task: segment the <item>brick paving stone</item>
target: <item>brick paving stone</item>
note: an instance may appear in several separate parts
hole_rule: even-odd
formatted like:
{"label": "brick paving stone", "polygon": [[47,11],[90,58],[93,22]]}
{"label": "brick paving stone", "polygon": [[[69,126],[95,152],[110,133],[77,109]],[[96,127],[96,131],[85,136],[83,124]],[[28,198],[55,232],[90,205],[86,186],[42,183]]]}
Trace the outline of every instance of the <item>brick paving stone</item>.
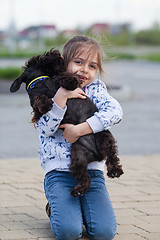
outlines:
{"label": "brick paving stone", "polygon": [[143,216],[138,216],[139,219],[144,220],[149,224],[152,224],[150,223],[157,225],[157,223],[160,224],[160,215],[153,215],[155,214],[151,215]]}
{"label": "brick paving stone", "polygon": [[23,194],[26,195],[28,197],[29,197],[36,200],[41,199],[44,197],[44,192],[41,192],[37,190],[30,188],[32,189],[21,189],[20,191],[22,196]]}
{"label": "brick paving stone", "polygon": [[7,222],[12,220],[8,217],[13,215],[9,214],[9,215],[4,214],[2,215],[0,215],[0,224],[4,222]]}
{"label": "brick paving stone", "polygon": [[142,224],[147,223],[142,219],[140,219],[136,217],[131,215],[125,216],[119,216],[115,215],[117,216],[117,221],[119,225],[133,225],[140,226]]}
{"label": "brick paving stone", "polygon": [[14,201],[15,199],[16,198],[17,198],[16,194],[10,190],[8,191],[6,188],[5,190],[1,190],[1,200],[3,201],[7,200]]}
{"label": "brick paving stone", "polygon": [[0,200],[0,207],[15,207],[28,206],[32,206],[32,204],[28,202],[24,201],[23,202],[21,201],[12,201],[6,200],[8,201],[2,202]]}
{"label": "brick paving stone", "polygon": [[154,194],[148,195],[150,194],[141,193],[143,194],[136,196],[138,195],[134,196],[136,195],[130,196],[131,199],[136,201],[143,202],[153,200],[151,201],[156,201],[160,200],[160,194]]}
{"label": "brick paving stone", "polygon": [[160,223],[159,225],[160,222],[157,222],[157,224],[151,222],[149,223],[144,223],[138,226],[140,230],[141,229],[145,231],[142,232],[155,233],[159,233],[160,235]]}
{"label": "brick paving stone", "polygon": [[32,235],[29,233],[23,230],[13,230],[11,231],[1,231],[0,234],[0,239],[3,240],[15,240],[22,239],[20,240],[25,239],[27,238],[32,239]]}
{"label": "brick paving stone", "polygon": [[125,209],[117,209],[115,210],[116,214],[116,216],[134,216],[145,215],[145,214],[138,211],[134,209],[129,208],[131,209],[127,208]]}
{"label": "brick paving stone", "polygon": [[32,206],[28,206],[24,207],[10,207],[7,209],[14,213],[20,213],[20,214],[24,213],[29,214],[29,215],[33,213],[34,215],[36,211],[36,213],[39,211],[41,213],[45,212],[43,211],[42,210],[37,208],[38,207]]}
{"label": "brick paving stone", "polygon": [[158,215],[160,219],[160,209],[157,205],[156,207],[156,201],[155,203],[155,207],[152,207],[148,209],[149,208],[145,208],[141,209],[141,213],[142,212],[148,215]]}
{"label": "brick paving stone", "polygon": [[[160,233],[144,233],[142,234],[141,234],[143,238],[144,236],[144,239],[151,240],[159,240],[160,238]],[[129,240],[130,240],[130,239],[129,238]]]}
{"label": "brick paving stone", "polygon": [[37,229],[29,230],[28,231],[31,235],[35,235],[34,236],[39,238],[40,237],[44,237],[49,238],[53,237],[53,239],[55,239],[53,234],[52,230],[47,228],[48,229],[38,229],[38,232]]}
{"label": "brick paving stone", "polygon": [[[127,196],[123,196],[125,195],[121,196],[123,195],[119,196],[116,195],[114,196],[110,194],[110,198],[112,199],[112,202],[119,202],[117,203],[123,202],[127,202],[132,201],[133,202],[133,200],[132,200]],[[113,190],[108,189],[109,192]]]}
{"label": "brick paving stone", "polygon": [[35,229],[50,229],[50,223],[48,217],[46,217],[46,219],[41,220],[37,219],[39,220],[24,221],[22,222],[30,227],[28,229],[31,227]]}
{"label": "brick paving stone", "polygon": [[124,225],[120,224],[122,225],[117,225],[117,233],[120,234],[124,233],[127,234],[134,234],[132,233],[140,235],[140,233],[146,232],[146,230],[138,227],[134,225],[128,224],[127,226],[126,224]]}
{"label": "brick paving stone", "polygon": [[32,220],[34,219],[26,214],[11,214],[13,215],[9,215],[9,218],[14,221],[16,222],[20,222],[28,220]]}
{"label": "brick paving stone", "polygon": [[14,187],[12,188],[21,189],[32,189],[39,190],[41,185],[41,182],[40,184],[36,184],[36,185],[33,183],[21,183],[15,182],[17,183],[12,183],[10,186]]}
{"label": "brick paving stone", "polygon": [[3,222],[2,225],[9,230],[22,230],[20,229],[24,230],[29,229],[33,229],[33,227],[28,228],[30,227],[29,226],[25,224],[24,223],[24,222],[19,221],[15,222],[13,221],[9,222],[10,221],[6,222]]}
{"label": "brick paving stone", "polygon": [[145,240],[144,237],[141,236],[137,234],[117,234],[114,239],[115,240]]}
{"label": "brick paving stone", "polygon": [[13,212],[7,208],[3,207],[0,207],[0,214],[2,217],[2,214],[13,214]]}
{"label": "brick paving stone", "polygon": [[153,183],[151,186],[146,186],[145,189],[142,190],[143,192],[148,194],[152,194],[157,195],[155,194],[159,193],[159,185],[156,186],[155,184],[153,187]]}
{"label": "brick paving stone", "polygon": [[0,231],[9,230],[7,228],[0,224]]}
{"label": "brick paving stone", "polygon": [[119,208],[131,208],[136,209],[140,211],[144,209],[156,207],[156,208],[159,207],[160,207],[160,201],[156,201],[156,202],[154,201],[140,202],[135,201],[131,200],[133,201],[119,202],[113,202],[114,207]]}

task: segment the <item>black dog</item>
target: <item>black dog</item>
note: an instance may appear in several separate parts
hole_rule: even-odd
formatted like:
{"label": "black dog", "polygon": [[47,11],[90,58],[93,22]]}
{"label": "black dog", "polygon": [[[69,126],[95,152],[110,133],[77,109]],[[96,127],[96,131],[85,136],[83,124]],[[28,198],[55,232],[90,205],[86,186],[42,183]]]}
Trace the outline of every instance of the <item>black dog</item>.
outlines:
{"label": "black dog", "polygon": [[[14,92],[18,90],[23,82],[26,84],[26,89],[29,95],[31,105],[33,109],[33,116],[32,121],[35,122],[44,114],[48,112],[52,107],[52,99],[59,88],[61,86],[69,90],[73,90],[80,86],[79,80],[76,76],[66,73],[64,61],[57,50],[52,49],[42,55],[35,56],[28,60],[28,61],[23,68],[24,72],[12,83],[10,91]],[[118,157],[118,152],[115,140],[111,133],[107,130],[95,134],[91,134],[80,137],[77,142],[73,143],[71,146],[71,160],[70,169],[73,176],[77,181],[78,183],[71,191],[71,196],[80,196],[86,193],[91,183],[90,177],[87,170],[89,163],[106,159],[107,175],[112,178],[119,177],[123,174],[122,166],[120,165],[120,161]],[[65,123],[78,124],[84,122],[98,110],[91,100],[87,97],[86,99],[82,99],[78,98],[74,99],[69,99],[67,102],[67,110],[63,120],[61,123]]]}

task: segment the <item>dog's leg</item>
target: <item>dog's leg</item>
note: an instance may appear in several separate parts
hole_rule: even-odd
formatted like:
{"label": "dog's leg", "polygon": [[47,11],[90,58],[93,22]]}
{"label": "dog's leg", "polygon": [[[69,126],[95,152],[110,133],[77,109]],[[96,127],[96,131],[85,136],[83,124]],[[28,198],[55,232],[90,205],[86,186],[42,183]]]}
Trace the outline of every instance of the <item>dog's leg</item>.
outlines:
{"label": "dog's leg", "polygon": [[33,107],[33,113],[32,122],[35,122],[39,120],[42,115],[46,113],[50,110],[51,110],[53,102],[51,99],[44,95],[40,95],[42,96],[35,96],[33,100],[35,101],[31,102],[31,106]]}
{"label": "dog's leg", "polygon": [[40,96],[35,96],[34,100],[34,104],[33,107],[38,109],[41,114],[45,114],[46,113],[50,110],[51,110],[53,102],[52,99],[48,98],[46,95],[42,95]]}
{"label": "dog's leg", "polygon": [[[82,173],[81,170],[78,175],[79,176],[73,174],[73,178],[74,176],[75,178],[78,182],[76,186],[71,190],[71,195],[75,197],[82,196],[86,193],[87,193],[88,190],[90,186],[91,182],[90,176],[89,175],[86,169],[85,170],[84,169]],[[76,172],[76,165],[75,168],[74,168],[70,171],[74,171],[75,170]]]}
{"label": "dog's leg", "polygon": [[112,135],[108,130],[107,134],[109,135],[108,141],[107,156],[106,164],[107,168],[107,176],[111,178],[117,177],[117,178],[121,176],[123,174],[122,165],[120,165],[120,160],[118,156],[118,150],[115,139],[114,139]]}
{"label": "dog's leg", "polygon": [[78,182],[76,186],[71,190],[71,195],[75,197],[84,195],[88,190],[89,186],[90,186],[91,182],[90,176],[89,176],[87,168],[88,168],[88,163],[86,159],[87,159],[87,153],[88,151],[83,147],[79,145],[79,143],[75,142],[77,143],[72,144],[71,149],[71,162],[70,169],[73,176],[76,180]]}
{"label": "dog's leg", "polygon": [[[123,174],[122,165],[120,165],[120,160],[118,156],[118,148],[116,144],[116,142],[113,136],[110,131],[103,131],[105,132],[101,132],[101,134],[97,134],[96,141],[97,139],[97,146],[99,146],[101,155],[102,155],[103,159],[107,159],[105,165],[106,163],[107,169],[107,176],[111,178],[118,177],[119,177]],[[103,133],[103,138],[102,136]]]}
{"label": "dog's leg", "polygon": [[106,161],[107,171],[107,176],[111,178],[115,178],[115,177],[119,178],[124,172],[123,173],[122,165],[120,165],[120,160],[118,156],[116,155],[112,156],[112,155],[108,157]]}

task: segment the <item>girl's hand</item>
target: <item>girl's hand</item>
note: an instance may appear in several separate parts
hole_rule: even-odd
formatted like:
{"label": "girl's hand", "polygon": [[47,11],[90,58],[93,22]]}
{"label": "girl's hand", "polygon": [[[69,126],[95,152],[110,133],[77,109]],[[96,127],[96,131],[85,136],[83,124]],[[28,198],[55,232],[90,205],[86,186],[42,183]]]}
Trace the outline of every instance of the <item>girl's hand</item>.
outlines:
{"label": "girl's hand", "polygon": [[76,88],[76,89],[72,91],[64,89],[62,90],[66,91],[67,99],[74,98],[80,98],[85,99],[86,97],[86,95],[81,88]]}
{"label": "girl's hand", "polygon": [[64,128],[63,135],[66,140],[71,143],[73,143],[77,141],[80,136],[79,135],[77,125],[69,124],[63,124],[58,127],[60,128]]}
{"label": "girl's hand", "polygon": [[60,128],[64,128],[64,130],[63,135],[66,140],[71,143],[73,143],[77,141],[79,137],[89,134],[93,133],[93,131],[87,122],[84,122],[77,125],[69,124],[63,124],[58,127]]}
{"label": "girl's hand", "polygon": [[84,99],[86,98],[86,94],[84,93],[82,89],[78,88],[77,88],[73,91],[67,90],[61,87],[60,87],[54,97],[54,101],[59,107],[63,109],[65,106],[68,99],[73,98],[80,98]]}

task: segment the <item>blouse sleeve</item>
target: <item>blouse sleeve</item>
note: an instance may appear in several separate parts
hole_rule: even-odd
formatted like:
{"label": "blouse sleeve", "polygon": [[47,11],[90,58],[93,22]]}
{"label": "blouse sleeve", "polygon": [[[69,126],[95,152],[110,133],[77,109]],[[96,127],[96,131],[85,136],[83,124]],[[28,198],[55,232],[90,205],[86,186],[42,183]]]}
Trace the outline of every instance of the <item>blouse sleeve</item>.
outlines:
{"label": "blouse sleeve", "polygon": [[93,116],[86,120],[92,129],[94,133],[100,132],[104,130],[110,129],[113,125],[118,123],[121,121],[123,113],[122,114],[122,109],[120,105],[117,100],[110,96],[104,83],[101,83],[96,92],[94,93],[93,100],[94,104],[97,106],[98,110],[98,112],[95,112]]}
{"label": "blouse sleeve", "polygon": [[67,109],[67,106],[63,109],[58,106],[54,101],[53,104],[52,109],[41,117],[36,123],[36,127],[41,135],[45,136],[46,137],[53,135],[57,130],[62,120]]}

